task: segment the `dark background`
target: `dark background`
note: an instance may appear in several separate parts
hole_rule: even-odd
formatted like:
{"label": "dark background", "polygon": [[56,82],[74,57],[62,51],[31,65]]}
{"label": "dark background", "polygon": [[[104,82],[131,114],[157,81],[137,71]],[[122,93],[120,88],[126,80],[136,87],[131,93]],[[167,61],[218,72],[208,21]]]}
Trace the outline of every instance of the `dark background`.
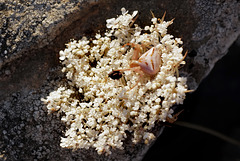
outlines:
{"label": "dark background", "polygon": [[[193,94],[188,94],[183,106],[184,112],[180,115],[178,120],[194,123],[213,129],[240,141],[240,42],[238,39],[230,48],[228,54],[218,61],[211,72],[201,83],[198,89]],[[179,160],[190,161],[240,161],[240,147],[230,144],[211,135],[184,127],[174,126],[172,127],[166,127],[162,135],[158,138],[156,142],[150,149],[146,155],[143,161],[175,161]]]}

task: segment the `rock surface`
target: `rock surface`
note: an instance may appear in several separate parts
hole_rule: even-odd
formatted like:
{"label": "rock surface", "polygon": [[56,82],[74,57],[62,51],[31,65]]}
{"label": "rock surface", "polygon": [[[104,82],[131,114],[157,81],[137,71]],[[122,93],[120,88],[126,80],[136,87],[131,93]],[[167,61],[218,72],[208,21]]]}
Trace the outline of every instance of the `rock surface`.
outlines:
{"label": "rock surface", "polygon": [[[53,1],[55,0],[41,1],[37,0],[27,1],[18,0],[14,1],[5,0],[0,2],[0,14],[2,18],[0,22],[0,117],[0,159],[5,160],[120,160],[141,160],[149,147],[141,143],[137,145],[133,145],[129,139],[126,141],[124,150],[114,150],[111,156],[99,156],[94,149],[86,150],[72,151],[68,149],[63,149],[59,146],[60,142],[60,138],[63,134],[64,126],[59,119],[54,115],[48,115],[45,108],[40,99],[45,97],[53,90],[65,81],[64,76],[60,71],[61,67],[58,61],[58,53],[70,39],[79,39],[84,35],[90,37],[100,30],[100,32],[105,30],[105,20],[121,13],[120,9],[124,7],[131,12],[138,9],[140,13],[139,19],[135,22],[141,25],[149,24],[151,17],[150,9],[157,17],[161,17],[166,10],[166,20],[175,19],[169,30],[174,36],[183,38],[184,44],[184,49],[190,51],[186,60],[187,63],[181,71],[181,74],[188,76],[188,84],[190,89],[196,89],[201,81],[210,71],[213,67],[216,61],[226,54],[229,47],[236,40],[240,33],[240,2],[235,0],[224,1],[220,0],[211,1],[205,0],[163,1],[153,0],[149,1],[137,0],[130,1],[124,0],[85,0],[79,1],[75,0]],[[161,126],[157,126],[154,130],[159,136],[162,130]]]}

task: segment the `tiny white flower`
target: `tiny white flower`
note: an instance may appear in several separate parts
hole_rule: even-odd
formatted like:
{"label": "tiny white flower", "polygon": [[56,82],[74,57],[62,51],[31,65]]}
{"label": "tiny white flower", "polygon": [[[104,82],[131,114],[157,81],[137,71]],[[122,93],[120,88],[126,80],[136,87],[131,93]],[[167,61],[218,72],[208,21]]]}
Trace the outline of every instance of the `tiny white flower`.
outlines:
{"label": "tiny white flower", "polygon": [[134,11],[132,15],[132,17],[135,17],[138,13],[138,11]]}
{"label": "tiny white flower", "polygon": [[113,28],[116,22],[115,23],[115,18],[110,18],[112,19],[108,19],[106,20],[107,24],[107,26],[106,24],[107,28]]}
{"label": "tiny white flower", "polygon": [[124,8],[121,9],[122,15],[124,15],[128,13],[128,11]]}
{"label": "tiny white flower", "polygon": [[152,24],[155,24],[157,23],[157,18],[155,17],[150,20],[154,23]]}

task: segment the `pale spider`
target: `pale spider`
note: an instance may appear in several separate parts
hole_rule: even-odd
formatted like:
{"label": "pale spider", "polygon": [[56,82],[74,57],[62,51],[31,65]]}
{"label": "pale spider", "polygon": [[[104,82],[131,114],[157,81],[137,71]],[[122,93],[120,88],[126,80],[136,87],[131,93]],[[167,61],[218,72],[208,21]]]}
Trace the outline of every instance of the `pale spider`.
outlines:
{"label": "pale spider", "polygon": [[[135,72],[140,74],[140,78],[144,76],[144,75],[148,76],[153,77],[159,72],[161,64],[161,54],[160,44],[155,46],[151,48],[141,55],[139,54],[147,47],[143,44],[128,43],[123,46],[123,47],[128,46],[130,46],[134,48],[134,51],[131,60],[130,64],[130,68],[125,69],[121,69],[115,70],[113,72],[109,73],[111,77],[111,74],[113,73],[120,72],[124,71],[131,70]],[[187,54],[187,52],[186,52],[182,60],[177,63],[173,68],[174,68],[178,77],[178,68],[180,64],[185,58]],[[162,18],[157,20],[161,23],[164,21],[164,18],[166,14],[166,12],[165,12]],[[134,88],[139,82],[140,79],[138,79],[138,80],[135,85],[130,88],[130,90]],[[135,19],[134,17],[133,23],[134,23],[137,17]],[[153,17],[155,17],[153,13],[151,12]],[[173,21],[174,19],[170,20]]]}
{"label": "pale spider", "polygon": [[[131,70],[135,72],[140,74],[140,76],[139,78],[143,77],[144,75],[148,76],[153,77],[159,72],[161,63],[161,50],[159,49],[160,45],[160,44],[154,47],[153,47],[140,56],[141,50],[141,45],[132,43],[128,43],[123,46],[124,47],[128,45],[134,47],[134,51],[132,56],[130,64],[130,67],[131,68],[114,70],[115,72],[118,71],[120,72],[123,71]],[[182,60],[179,61],[174,67],[175,71],[176,70],[178,76],[178,67],[180,64],[185,58],[187,54],[187,52],[186,52]],[[138,79],[138,80],[134,86],[129,89],[132,89],[138,84],[140,79]]]}

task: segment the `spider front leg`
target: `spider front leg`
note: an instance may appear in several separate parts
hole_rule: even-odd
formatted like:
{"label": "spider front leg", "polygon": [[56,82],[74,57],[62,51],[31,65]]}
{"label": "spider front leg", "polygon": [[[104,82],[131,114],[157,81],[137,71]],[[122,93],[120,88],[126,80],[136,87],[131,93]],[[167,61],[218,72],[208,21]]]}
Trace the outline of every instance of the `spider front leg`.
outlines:
{"label": "spider front leg", "polygon": [[[134,50],[133,54],[131,58],[131,62],[133,59],[133,61],[137,61],[139,59],[140,55],[141,45],[132,43],[127,43],[123,45],[123,47],[128,46],[130,46],[134,48]],[[139,65],[133,62],[130,63],[130,68],[124,69],[118,69],[113,71],[117,71],[121,72],[125,71],[134,70],[132,69],[139,66]],[[137,65],[134,65],[135,64]]]}
{"label": "spider front leg", "polygon": [[134,48],[134,50],[131,60],[138,60],[140,56],[141,46],[142,45],[132,43],[128,43],[124,45],[123,46],[123,47],[128,46],[130,46]]}
{"label": "spider front leg", "polygon": [[129,71],[129,70],[133,71],[137,73],[139,73],[139,77],[135,84],[130,88],[127,92],[131,90],[138,85],[139,82],[141,77],[143,77],[143,73],[141,69],[141,67],[136,63],[134,62],[130,64],[130,68],[125,69],[121,69],[115,70],[114,71],[124,72],[125,71]]}
{"label": "spider front leg", "polygon": [[142,67],[140,67],[138,62],[134,62],[130,64],[130,69],[135,72],[139,74],[139,77],[135,84],[135,85],[132,86],[129,90],[129,91],[133,89],[133,88],[137,86],[140,81],[140,80],[143,76],[144,74],[141,68]]}

